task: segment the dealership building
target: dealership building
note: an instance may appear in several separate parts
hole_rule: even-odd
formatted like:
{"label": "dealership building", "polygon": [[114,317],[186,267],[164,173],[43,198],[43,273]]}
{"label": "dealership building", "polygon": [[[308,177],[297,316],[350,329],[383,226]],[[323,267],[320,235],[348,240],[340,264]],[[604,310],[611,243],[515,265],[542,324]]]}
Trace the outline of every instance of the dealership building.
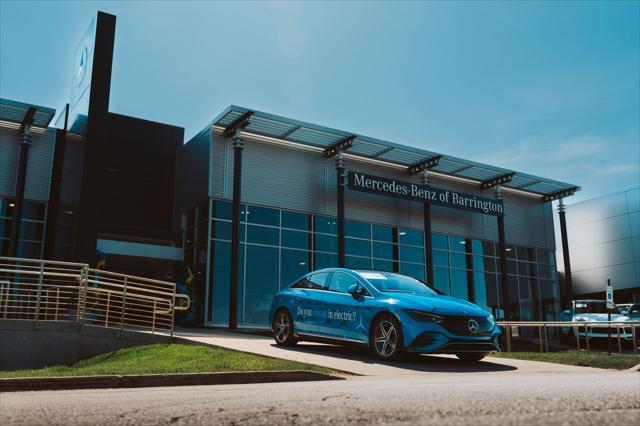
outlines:
{"label": "dealership building", "polygon": [[[77,50],[70,101],[57,115],[52,109],[8,100],[0,101],[0,208],[2,255],[94,262],[98,252],[106,256],[107,269],[180,280],[187,265],[193,273],[192,292],[201,326],[266,327],[272,295],[305,272],[332,266],[395,271],[415,277],[447,294],[472,301],[501,318],[520,320],[556,320],[562,304],[572,297],[570,275],[565,287],[558,284],[552,201],[565,199],[580,188],[574,185],[435,152],[237,106],[228,107],[185,144],[181,127],[114,114],[108,108],[116,16],[100,13],[89,27]],[[559,224],[567,235],[563,204]],[[562,249],[568,250],[567,238],[563,238]]]}

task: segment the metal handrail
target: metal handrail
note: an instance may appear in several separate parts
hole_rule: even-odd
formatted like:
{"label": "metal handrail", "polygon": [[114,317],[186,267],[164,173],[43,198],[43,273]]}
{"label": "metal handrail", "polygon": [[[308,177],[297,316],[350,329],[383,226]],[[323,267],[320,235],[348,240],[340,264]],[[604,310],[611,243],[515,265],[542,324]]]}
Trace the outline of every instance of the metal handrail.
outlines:
{"label": "metal handrail", "polygon": [[184,311],[189,309],[191,302],[187,295],[176,294],[176,284],[171,282],[89,268],[87,264],[69,262],[19,258],[0,257],[0,319],[22,319],[33,320],[37,328],[40,321],[76,320],[81,328],[86,324],[107,327],[118,327],[122,333],[125,329],[149,329],[153,334],[161,329],[173,336],[175,311]]}
{"label": "metal handrail", "polygon": [[512,327],[534,327],[538,328],[540,352],[549,352],[547,328],[573,328],[576,341],[577,349],[581,351],[580,342],[580,328],[584,328],[584,337],[587,351],[590,352],[590,344],[589,340],[594,337],[589,336],[589,331],[598,328],[616,329],[615,333],[618,343],[618,353],[622,353],[622,341],[620,329],[623,329],[622,334],[626,335],[625,329],[631,328],[632,343],[634,354],[637,354],[638,347],[636,328],[640,328],[640,321],[608,321],[604,322],[570,321],[499,321],[495,323],[499,326],[505,327],[507,344],[506,352],[511,352],[512,346]]}

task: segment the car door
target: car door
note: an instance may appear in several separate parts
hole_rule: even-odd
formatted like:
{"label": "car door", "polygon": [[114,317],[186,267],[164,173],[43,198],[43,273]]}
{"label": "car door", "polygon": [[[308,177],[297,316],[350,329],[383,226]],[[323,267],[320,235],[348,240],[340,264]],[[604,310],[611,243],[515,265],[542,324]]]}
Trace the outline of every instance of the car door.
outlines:
{"label": "car door", "polygon": [[[324,299],[326,304],[328,326],[327,331],[332,337],[345,340],[355,341],[366,343],[368,339],[370,303],[372,299],[365,286],[355,277],[350,274],[343,272],[334,272],[329,283],[329,291],[327,295]],[[352,285],[357,285],[365,290],[367,294],[355,297],[348,291]]]}
{"label": "car door", "polygon": [[323,309],[321,300],[328,289],[328,283],[331,273],[318,273],[309,275],[292,286],[292,290],[296,291],[292,301],[291,312],[294,323],[294,327],[297,332],[304,333],[317,334],[326,317],[326,310]]}

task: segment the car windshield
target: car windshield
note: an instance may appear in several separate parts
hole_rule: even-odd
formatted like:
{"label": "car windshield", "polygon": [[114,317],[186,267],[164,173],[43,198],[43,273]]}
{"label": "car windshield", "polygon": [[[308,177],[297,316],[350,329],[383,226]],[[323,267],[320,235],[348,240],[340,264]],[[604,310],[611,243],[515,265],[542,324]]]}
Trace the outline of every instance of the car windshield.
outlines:
{"label": "car windshield", "polygon": [[[605,314],[609,312],[606,306],[606,302],[602,301],[596,301],[584,302],[577,301],[575,304],[575,314]],[[617,307],[614,307],[611,311],[612,314],[618,314],[620,313]]]}
{"label": "car windshield", "polygon": [[426,294],[437,294],[434,290],[430,289],[426,284],[411,277],[406,276],[394,273],[373,271],[357,271],[360,275],[373,285],[378,291],[385,292],[400,292]]}

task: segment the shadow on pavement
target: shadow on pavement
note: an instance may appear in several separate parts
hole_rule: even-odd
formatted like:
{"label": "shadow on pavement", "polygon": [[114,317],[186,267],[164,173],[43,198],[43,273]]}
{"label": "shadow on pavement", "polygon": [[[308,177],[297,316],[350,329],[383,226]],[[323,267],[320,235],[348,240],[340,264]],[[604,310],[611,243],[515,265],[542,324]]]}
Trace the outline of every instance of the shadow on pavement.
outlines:
{"label": "shadow on pavement", "polygon": [[[387,362],[378,360],[368,353],[368,348],[352,346],[344,346],[325,344],[311,344],[299,343],[297,346],[285,348],[288,350],[312,354],[330,356],[336,358],[358,361],[368,364],[376,364],[423,372],[453,372],[464,373],[510,371],[517,370],[517,368],[513,366],[495,363],[490,361],[481,361],[477,363],[466,363],[456,358],[452,358],[437,356],[432,356],[417,354],[405,354],[399,361]],[[277,346],[274,342],[271,346]],[[283,349],[282,345],[277,348]]]}

